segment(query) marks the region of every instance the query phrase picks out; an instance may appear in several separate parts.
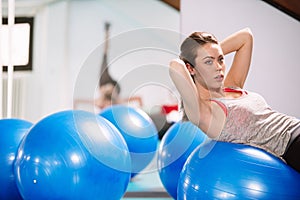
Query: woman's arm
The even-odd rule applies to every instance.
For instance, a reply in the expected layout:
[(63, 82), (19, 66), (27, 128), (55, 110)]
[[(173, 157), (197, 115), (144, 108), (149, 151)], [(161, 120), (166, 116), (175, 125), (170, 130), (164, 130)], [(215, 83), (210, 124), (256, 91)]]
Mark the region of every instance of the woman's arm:
[(199, 97), (198, 91), (194, 83), (184, 62), (179, 59), (175, 59), (170, 62), (170, 76), (180, 94), (183, 101), (184, 109), (187, 116), (190, 121), (197, 126), (203, 131), (211, 138), (218, 137), (223, 127), (225, 120), (225, 116), (224, 112), (220, 106), (214, 103), (210, 105), (210, 102), (203, 103), (200, 102)]
[(224, 85), (228, 87), (231, 86), (243, 88), (244, 84), (246, 80), (249, 69), (251, 62), (252, 51), (253, 45), (253, 38), (251, 30), (249, 28), (245, 28), (231, 35), (225, 39), (221, 42), (221, 47), (223, 51), (224, 55), (228, 54), (232, 52), (235, 52), (235, 54), (232, 65), (227, 75), (225, 80)]
[(130, 96), (130, 97), (123, 99), (122, 98), (122, 103), (133, 104), (135, 104), (140, 107), (143, 107), (143, 102), (141, 97), (139, 96)]
[(185, 111), (187, 116), (191, 122), (197, 125), (199, 125), (200, 116), (198, 98), (198, 93), (195, 85), (186, 67), (184, 62), (180, 59), (175, 59), (170, 62), (170, 64), (169, 73), (172, 80), (180, 94), (183, 102), (184, 108)]

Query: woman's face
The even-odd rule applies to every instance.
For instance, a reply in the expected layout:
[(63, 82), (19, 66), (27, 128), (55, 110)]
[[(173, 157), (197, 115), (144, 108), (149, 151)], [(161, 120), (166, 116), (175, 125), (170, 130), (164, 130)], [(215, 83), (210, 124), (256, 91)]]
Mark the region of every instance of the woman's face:
[(118, 102), (115, 101), (118, 100), (118, 95), (115, 88), (113, 84), (108, 83), (108, 84), (103, 85), (99, 87), (100, 96), (97, 102), (97, 106), (101, 109), (102, 109), (106, 107), (110, 106)]
[(200, 83), (204, 88), (211, 90), (216, 90), (221, 89), (219, 88), (223, 86), (224, 75), (225, 69), (224, 56), (221, 48), (220, 45), (212, 43), (208, 43), (197, 49), (197, 56), (195, 60), (195, 65), (193, 71), (194, 77), (196, 82)]

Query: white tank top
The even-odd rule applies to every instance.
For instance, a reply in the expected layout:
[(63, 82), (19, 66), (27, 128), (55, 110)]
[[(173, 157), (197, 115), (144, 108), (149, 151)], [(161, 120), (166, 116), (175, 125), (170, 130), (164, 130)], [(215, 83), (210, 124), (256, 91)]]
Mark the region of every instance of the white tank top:
[(291, 137), (291, 133), (295, 131), (300, 125), (300, 120), (296, 118), (278, 112), (270, 108), (262, 96), (258, 95), (257, 93), (242, 91), (241, 97), (232, 99), (222, 98), (215, 98), (211, 100), (224, 104), (227, 111), (227, 118), (222, 132), (216, 140), (228, 142), (241, 143), (259, 147), (268, 151), (278, 156), (279, 157), (283, 155)]

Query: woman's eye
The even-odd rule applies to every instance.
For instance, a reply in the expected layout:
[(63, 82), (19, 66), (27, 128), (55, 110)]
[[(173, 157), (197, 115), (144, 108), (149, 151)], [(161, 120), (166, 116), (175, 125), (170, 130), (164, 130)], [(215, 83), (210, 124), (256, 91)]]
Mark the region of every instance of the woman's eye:
[(220, 57), (222, 58), (219, 58), (219, 63), (224, 63), (224, 57)]
[(212, 60), (208, 60), (204, 62), (206, 63), (205, 64), (209, 65), (213, 64), (213, 61)]

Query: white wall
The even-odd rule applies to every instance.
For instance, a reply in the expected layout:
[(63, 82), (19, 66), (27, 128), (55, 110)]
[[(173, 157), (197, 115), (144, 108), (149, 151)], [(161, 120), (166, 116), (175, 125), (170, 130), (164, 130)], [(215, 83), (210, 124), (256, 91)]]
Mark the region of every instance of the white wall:
[[(104, 37), (104, 22), (108, 21), (112, 24), (111, 31), (112, 38), (109, 53), (112, 75), (118, 80), (122, 82), (122, 95), (127, 96), (133, 94), (141, 95), (148, 107), (165, 103), (171, 99), (170, 94), (173, 90), (167, 71), (167, 66), (170, 59), (175, 56), (180, 40), (179, 33), (179, 12), (159, 1), (153, 0), (142, 1), (138, 0), (85, 0), (69, 1), (55, 1), (51, 4), (34, 9), (35, 15), (33, 72), (24, 74), (26, 81), (25, 113), (22, 118), (35, 122), (52, 113), (73, 108), (73, 100), (77, 98), (90, 99), (94, 97), (101, 63)], [(147, 85), (143, 89), (142, 84)], [(153, 86), (151, 90), (149, 84)]]
[(45, 116), (58, 111), (71, 108), (70, 101), (70, 97), (73, 91), (70, 89), (69, 72), (69, 66), (66, 64), (67, 46), (66, 40), (68, 31), (66, 26), (67, 22), (68, 6), (67, 2), (62, 2), (41, 8), (35, 15), (34, 28), (34, 44), (33, 67), (33, 71), (25, 76), (27, 82), (26, 87), (26, 95), (24, 100), (26, 104), (24, 118), (27, 120), (34, 122)]
[[(181, 31), (185, 36), (194, 31), (205, 31), (212, 32), (220, 40), (224, 39), (229, 34), (245, 27), (250, 27), (254, 35), (254, 46), (251, 69), (246, 84), (245, 88), (249, 90), (258, 92), (264, 96), (269, 104), (275, 109), (293, 116), (300, 117), (300, 81), (299, 76), (300, 72), (300, 68), (298, 59), (300, 55), (300, 22), (260, 0), (212, 0), (208, 1), (202, 0), (181, 0)], [(226, 59), (226, 65), (230, 66), (232, 56)]]

